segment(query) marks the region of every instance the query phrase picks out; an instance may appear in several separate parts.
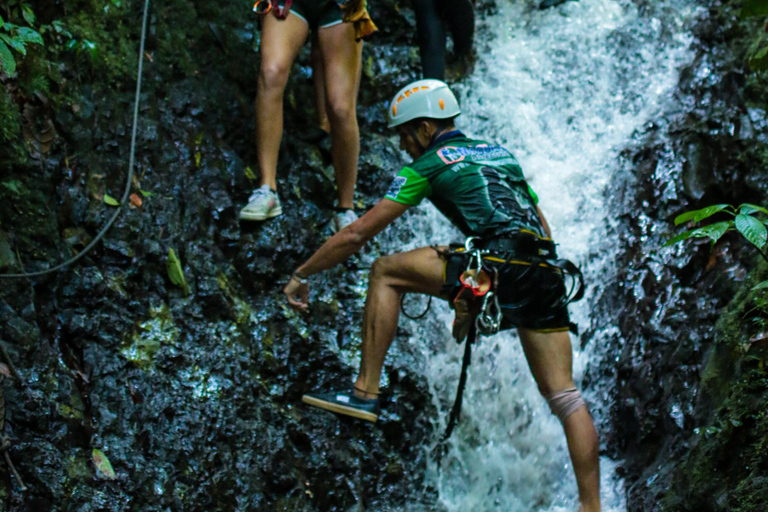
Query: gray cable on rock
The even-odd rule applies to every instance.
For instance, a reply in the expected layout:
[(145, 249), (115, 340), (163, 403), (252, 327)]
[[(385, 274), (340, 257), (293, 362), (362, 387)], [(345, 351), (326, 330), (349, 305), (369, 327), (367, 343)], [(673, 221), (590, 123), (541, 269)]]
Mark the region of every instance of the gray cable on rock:
[(56, 272), (74, 263), (80, 259), (96, 245), (103, 237), (113, 224), (122, 211), (129, 194), (132, 182), (134, 168), (137, 130), (141, 85), (142, 81), (143, 61), (149, 5), (149, 0), (145, 0), (143, 15), (136, 88), (130, 153), (128, 174), (125, 189), (119, 205), (117, 209), (106, 224), (92, 241), (80, 252), (72, 258), (52, 268), (45, 270), (36, 272), (9, 274), (0, 274), (0, 278), (22, 278), (37, 277)]

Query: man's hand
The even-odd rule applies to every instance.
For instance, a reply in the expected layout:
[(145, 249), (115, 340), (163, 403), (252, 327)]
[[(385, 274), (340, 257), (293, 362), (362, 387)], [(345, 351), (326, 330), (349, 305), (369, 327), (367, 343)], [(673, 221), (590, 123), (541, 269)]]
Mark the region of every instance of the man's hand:
[(294, 310), (301, 311), (307, 310), (308, 306), (309, 287), (307, 282), (300, 282), (300, 280), (292, 276), (283, 291), (289, 304)]

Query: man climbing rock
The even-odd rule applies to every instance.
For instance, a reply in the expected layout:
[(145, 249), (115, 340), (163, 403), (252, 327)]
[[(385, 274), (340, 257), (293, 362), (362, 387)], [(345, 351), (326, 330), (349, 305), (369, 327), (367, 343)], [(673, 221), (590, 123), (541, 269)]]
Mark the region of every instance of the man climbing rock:
[(388, 109), (389, 126), (398, 130), (401, 148), (416, 159), (398, 173), (384, 198), (366, 214), (332, 237), (294, 273), (284, 291), (290, 305), (300, 311), (308, 308), (310, 276), (341, 263), (411, 207), (428, 198), (468, 239), (463, 247), (426, 247), (377, 259), (371, 270), (362, 331), (362, 358), (359, 376), (350, 390), (305, 395), (302, 400), (309, 405), (369, 421), (377, 421), (379, 409), (379, 384), (385, 356), (396, 334), (402, 294), (419, 292), (450, 301), (458, 313), (453, 334), (460, 340), (475, 329), (516, 327), (537, 386), (563, 425), (579, 489), (582, 512), (600, 511), (598, 438), (590, 415), (572, 377), (572, 349), (568, 332), (571, 327), (567, 309), (566, 277), (581, 277), (572, 263), (557, 259), (548, 226), (514, 156), (504, 148), (467, 137), (454, 127), (454, 118), (460, 114), (459, 104), (447, 85), (439, 80), (421, 80), (409, 85), (396, 94)]

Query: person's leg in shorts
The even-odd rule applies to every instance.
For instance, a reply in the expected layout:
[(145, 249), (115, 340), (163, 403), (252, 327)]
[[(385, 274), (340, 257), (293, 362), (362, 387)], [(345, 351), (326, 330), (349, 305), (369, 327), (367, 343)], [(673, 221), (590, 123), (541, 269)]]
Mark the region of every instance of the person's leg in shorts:
[(321, 24), (318, 30), (318, 40), (323, 63), (323, 73), (325, 78), (326, 110), (330, 122), (332, 143), (332, 159), (335, 171), (339, 198), (338, 207), (351, 209), (354, 205), (353, 199), (357, 176), (358, 161), (360, 149), (359, 130), (356, 112), (361, 70), (362, 51), (363, 43), (355, 41), (355, 32), (352, 23)]
[(443, 298), (445, 265), (445, 261), (433, 247), (425, 247), (408, 252), (395, 254), (377, 259), (371, 269), (366, 302), (363, 315), (362, 344), (362, 356), (360, 372), (355, 384), (356, 394), (362, 398), (375, 398), (378, 394), (381, 374), (386, 354), (396, 334), (400, 311), (400, 299), (404, 293), (422, 293), (437, 297)]
[(272, 190), (276, 190), (276, 178), (278, 157), (283, 131), (283, 97), (291, 66), (306, 40), (309, 33), (309, 26), (303, 18), (290, 12), (286, 19), (280, 20), (271, 14), (264, 17), (260, 49), (261, 62), (258, 80), (258, 90), (255, 103), (257, 159), (261, 176), (261, 184), (269, 186)]
[[(540, 392), (545, 398), (549, 399), (567, 390), (575, 390), (576, 387), (572, 377), (572, 353), (570, 337), (567, 330), (552, 332), (541, 332), (523, 328), (517, 328), (525, 355)], [(586, 407), (582, 406), (573, 411), (566, 411), (567, 417), (561, 417), (577, 482), (583, 512), (596, 512), (600, 510), (600, 501), (599, 448), (598, 437), (591, 417)]]

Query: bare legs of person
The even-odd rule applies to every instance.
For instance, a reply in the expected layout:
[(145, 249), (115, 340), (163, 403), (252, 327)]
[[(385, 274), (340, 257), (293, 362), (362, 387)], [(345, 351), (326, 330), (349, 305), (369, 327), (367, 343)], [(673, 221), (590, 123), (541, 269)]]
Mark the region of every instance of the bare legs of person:
[[(526, 358), (539, 390), (544, 397), (549, 397), (560, 391), (576, 387), (572, 378), (572, 352), (570, 338), (568, 332), (552, 332), (544, 333), (521, 328), (518, 330)], [(599, 490), (600, 486), (599, 463), (599, 448), (598, 437), (591, 417), (586, 407), (581, 407), (566, 418), (563, 425), (578, 486), (582, 512), (600, 512)]]
[(276, 178), (278, 157), (283, 128), (283, 98), (291, 66), (308, 36), (309, 29), (305, 21), (297, 16), (289, 14), (284, 21), (270, 15), (264, 17), (260, 50), (261, 54), (261, 62), (255, 106), (256, 116), (256, 135), (257, 159), (261, 175), (261, 185), (268, 185), (274, 192), (276, 188)]
[[(318, 29), (318, 42), (324, 87), (317, 93), (324, 101), (332, 137), (332, 151), (339, 195), (339, 207), (352, 208), (359, 154), (359, 129), (356, 116), (357, 96), (360, 82), (362, 43), (354, 40), (354, 27), (348, 23), (341, 23), (336, 25)], [(256, 139), (258, 163), (261, 175), (261, 185), (268, 185), (272, 190), (276, 190), (277, 163), (283, 128), (283, 97), (291, 66), (308, 37), (309, 29), (306, 23), (297, 16), (289, 14), (285, 20), (279, 20), (272, 16), (265, 16), (261, 42), (261, 64), (255, 108), (256, 112)]]
[[(376, 260), (371, 269), (367, 297), (363, 315), (362, 350), (362, 359), (360, 373), (355, 384), (356, 394), (362, 398), (373, 398), (378, 396), (381, 372), (386, 354), (396, 334), (400, 308), (400, 299), (403, 293), (412, 292), (423, 293), (439, 297), (443, 283), (444, 262), (433, 248), (427, 247), (383, 257)], [(359, 392), (364, 389), (366, 393)]]
[(355, 41), (354, 26), (350, 23), (343, 23), (328, 27), (318, 29), (318, 41), (323, 64), (327, 115), (330, 122), (332, 162), (334, 166), (338, 192), (338, 207), (353, 209), (353, 199), (357, 176), (358, 162), (360, 150), (359, 130), (356, 112), (360, 81), (363, 43)]
[[(355, 394), (361, 398), (374, 398), (378, 395), (381, 374), (387, 351), (395, 337), (400, 309), (400, 299), (403, 293), (414, 292), (440, 297), (443, 281), (445, 262), (433, 248), (420, 248), (412, 251), (379, 258), (371, 269), (367, 298), (363, 315), (362, 356), (360, 372), (355, 384)], [(572, 357), (570, 337), (567, 332), (544, 333), (520, 328), (519, 332), (523, 348), (532, 373), (542, 394), (547, 397), (559, 391), (575, 387), (572, 377)], [(599, 487), (599, 448), (597, 434), (590, 415), (585, 407), (581, 407), (566, 418), (563, 425), (578, 486), (582, 512), (600, 512)]]

